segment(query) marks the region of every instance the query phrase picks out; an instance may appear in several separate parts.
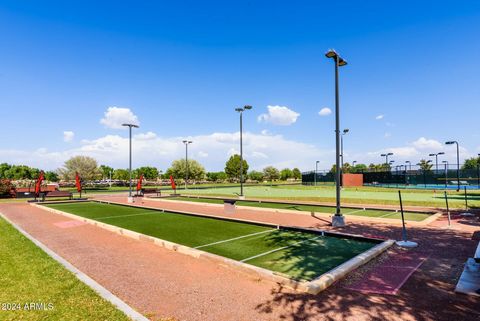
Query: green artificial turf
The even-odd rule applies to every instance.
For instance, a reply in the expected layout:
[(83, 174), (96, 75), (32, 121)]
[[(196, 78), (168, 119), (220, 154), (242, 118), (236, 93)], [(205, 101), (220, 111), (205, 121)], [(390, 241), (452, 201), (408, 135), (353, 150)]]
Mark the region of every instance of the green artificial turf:
[[(203, 217), (124, 206), (90, 202), (78, 203), (48, 204), (45, 206), (92, 219), (176, 243), (191, 247), (240, 261), (253, 258), (245, 262), (261, 267), (286, 274), (294, 279), (311, 280), (366, 250), (374, 246), (372, 242), (317, 235), (312, 233), (280, 230), (270, 227)], [(271, 251), (275, 252), (255, 258), (251, 257)]]
[[(63, 267), (25, 237), (0, 217), (0, 320), (4, 321), (11, 320), (108, 320), (117, 321), (130, 320), (124, 314), (102, 298)], [(30, 303), (37, 303), (36, 310), (31, 309)]]
[[(239, 206), (246, 206), (266, 208), (280, 209), (301, 211), (334, 214), (336, 210), (336, 208), (332, 206), (310, 205), (266, 202), (250, 201), (238, 201), (235, 203)], [(389, 210), (366, 209), (366, 210), (355, 208), (343, 208), (343, 214), (348, 215), (371, 217), (388, 218), (401, 219), (401, 213)], [(218, 204), (223, 204), (223, 200), (219, 199), (191, 197), (182, 197), (177, 197), (171, 199), (173, 200), (199, 202)], [(413, 221), (421, 221), (431, 216), (429, 214), (410, 212), (404, 212), (405, 219)]]
[[(318, 186), (286, 185), (282, 186), (244, 186), (244, 193), (248, 198), (285, 200), (296, 201), (335, 202), (335, 186)], [(393, 205), (399, 206), (398, 189), (390, 188), (366, 187), (346, 187), (342, 189), (341, 194), (342, 204), (366, 204)], [(443, 190), (417, 190), (407, 189), (402, 191), (402, 197), (404, 205), (424, 206), (445, 207), (445, 202)], [(229, 198), (236, 198), (239, 192), (239, 188), (212, 187), (212, 188), (195, 189), (191, 188), (180, 193), (197, 196), (216, 196)], [(448, 191), (450, 207), (454, 208), (463, 207), (464, 205), (463, 191), (458, 192), (454, 191)], [(473, 191), (468, 191), (469, 205), (473, 207), (480, 207), (480, 191)]]

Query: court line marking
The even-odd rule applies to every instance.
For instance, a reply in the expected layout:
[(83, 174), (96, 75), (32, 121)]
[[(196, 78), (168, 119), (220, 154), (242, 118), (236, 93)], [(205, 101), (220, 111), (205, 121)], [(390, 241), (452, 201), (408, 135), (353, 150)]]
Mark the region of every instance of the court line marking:
[(318, 236), (316, 237), (310, 238), (302, 241), (296, 242), (286, 246), (268, 251), (263, 253), (258, 254), (242, 260), (239, 261), (241, 262), (245, 262), (256, 258), (270, 254), (299, 244), (305, 243), (305, 242), (320, 238), (323, 236)]
[(90, 219), (97, 220), (108, 219), (112, 218), (125, 217), (139, 216), (144, 215), (149, 215), (158, 214), (161, 212), (157, 211), (148, 211), (150, 212), (145, 212), (133, 214), (123, 215), (110, 216), (102, 217), (92, 218)]
[(379, 218), (383, 218), (389, 216), (393, 214), (397, 214), (397, 212), (391, 212), (393, 213), (389, 213), (379, 216), (377, 217)]
[(349, 215), (353, 213), (361, 212), (362, 211), (367, 211), (364, 209), (357, 209), (359, 210), (355, 210), (348, 212), (346, 212), (345, 215)]
[(263, 231), (249, 234), (237, 237), (219, 241), (210, 243), (209, 244), (201, 245), (193, 248), (197, 249), (210, 246), (213, 245), (224, 243), (237, 240), (248, 237), (272, 232), (276, 230), (277, 229), (273, 229), (271, 230)]

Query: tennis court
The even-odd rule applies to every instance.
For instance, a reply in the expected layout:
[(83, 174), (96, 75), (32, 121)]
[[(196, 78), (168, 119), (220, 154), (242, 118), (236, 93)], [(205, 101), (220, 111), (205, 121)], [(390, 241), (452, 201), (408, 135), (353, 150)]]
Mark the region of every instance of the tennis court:
[[(336, 208), (333, 206), (298, 204), (266, 201), (240, 201), (236, 201), (236, 205), (266, 208), (290, 210), (322, 213), (335, 214)], [(401, 219), (401, 214), (399, 211), (378, 209), (369, 209), (345, 207), (341, 212), (345, 215), (353, 215), (358, 216), (382, 218), (397, 219)], [(196, 197), (177, 196), (167, 199), (182, 201), (196, 202), (216, 204), (223, 204), (225, 200), (218, 198)], [(404, 216), (406, 220), (415, 221), (421, 221), (431, 216), (434, 213), (422, 213), (405, 211)]]
[(232, 259), (276, 272), (295, 280), (310, 281), (378, 244), (376, 240), (360, 238), (344, 237), (328, 233), (318, 233), (275, 228), (273, 227), (185, 214), (134, 207), (94, 202), (82, 202), (78, 203), (44, 204), (48, 207), (123, 228)]

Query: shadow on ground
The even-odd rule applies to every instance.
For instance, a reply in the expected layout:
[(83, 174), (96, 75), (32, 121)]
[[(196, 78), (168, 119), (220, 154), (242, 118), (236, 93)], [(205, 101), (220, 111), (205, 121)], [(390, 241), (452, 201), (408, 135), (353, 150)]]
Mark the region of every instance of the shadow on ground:
[[(480, 314), (480, 303), (479, 299), (453, 293), (456, 283), (463, 269), (463, 265), (467, 258), (472, 256), (477, 243), (471, 240), (472, 233), (442, 229), (435, 229), (423, 227), (408, 227), (408, 238), (419, 242), (419, 248), (408, 250), (393, 248), (365, 266), (358, 269), (352, 273), (345, 279), (338, 282), (325, 291), (317, 295), (311, 295), (290, 290), (279, 285), (271, 290), (271, 299), (261, 303), (256, 307), (258, 311), (267, 315), (276, 310), (282, 311), (281, 320), (293, 320), (297, 321), (316, 320), (416, 320), (420, 321), (433, 320), (475, 320)], [(417, 251), (428, 258), (420, 268), (415, 272), (401, 289), (397, 295), (364, 294), (359, 292), (348, 290), (344, 287), (353, 280), (361, 278), (363, 274), (371, 269), (388, 255), (392, 255), (399, 251)], [(348, 233), (377, 235), (383, 237), (399, 239), (401, 235), (401, 229), (397, 227), (350, 223), (345, 227), (338, 230)], [(285, 257), (298, 255), (298, 248), (293, 248), (285, 253)], [(325, 224), (319, 223), (317, 228), (326, 228)], [(474, 218), (468, 222), (473, 223)]]

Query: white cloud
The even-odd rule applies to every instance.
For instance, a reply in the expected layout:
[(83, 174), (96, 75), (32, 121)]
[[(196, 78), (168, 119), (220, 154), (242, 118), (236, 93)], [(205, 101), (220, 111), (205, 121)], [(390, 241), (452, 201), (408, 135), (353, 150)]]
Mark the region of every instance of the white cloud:
[(384, 115), (382, 114), (378, 115), (374, 118), (377, 120), (380, 120), (384, 118)]
[(66, 142), (70, 142), (74, 139), (74, 135), (75, 135), (73, 131), (64, 131), (63, 134), (63, 140)]
[(261, 131), (261, 134), (264, 135), (268, 135), (271, 133), (266, 129), (265, 129)]
[(258, 122), (264, 122), (271, 123), (275, 125), (279, 125), (286, 126), (295, 123), (298, 118), (300, 114), (284, 106), (272, 106), (267, 106), (268, 110), (268, 114), (261, 114), (258, 118)]
[(390, 138), (392, 136), (390, 132), (385, 132), (384, 137), (386, 138)]
[(108, 107), (107, 111), (104, 114), (104, 118), (100, 119), (100, 123), (110, 128), (117, 129), (123, 128), (122, 125), (124, 123), (130, 123), (134, 124), (139, 125), (138, 117), (128, 108), (116, 107)]
[(157, 135), (153, 132), (150, 131), (146, 133), (142, 133), (134, 135), (134, 138), (140, 140), (151, 140), (157, 138)]
[(331, 114), (332, 112), (333, 111), (329, 108), (325, 107), (321, 109), (318, 113), (320, 116), (327, 116)]
[[(298, 167), (303, 170), (310, 170), (317, 159), (327, 164), (334, 162), (334, 150), (321, 150), (312, 145), (288, 139), (280, 135), (263, 135), (259, 133), (245, 132), (243, 138), (244, 155), (249, 164), (251, 169), (260, 170), (269, 165), (279, 168), (291, 167)], [(82, 140), (80, 146), (62, 151), (49, 151), (45, 149), (38, 149), (33, 151), (23, 150), (0, 150), (3, 161), (16, 164), (24, 164), (48, 170), (55, 169), (62, 166), (65, 160), (76, 155), (82, 155), (94, 157), (99, 163), (119, 168), (128, 168), (128, 135), (107, 135), (91, 140)], [(183, 159), (185, 154), (185, 148), (182, 142), (183, 137), (161, 137), (148, 134), (134, 136), (132, 144), (133, 167), (152, 165), (164, 170), (169, 167), (172, 161), (176, 159)], [(196, 143), (189, 145), (189, 155), (198, 160), (210, 171), (222, 170), (228, 158), (233, 154), (239, 154), (239, 132), (220, 132), (188, 137)], [(150, 139), (142, 139), (147, 135)]]
[(433, 139), (428, 139), (424, 137), (420, 137), (420, 138), (413, 142), (412, 143), (413, 146), (418, 149), (423, 150), (430, 150), (434, 152), (443, 148), (444, 148), (444, 145), (438, 141)]

